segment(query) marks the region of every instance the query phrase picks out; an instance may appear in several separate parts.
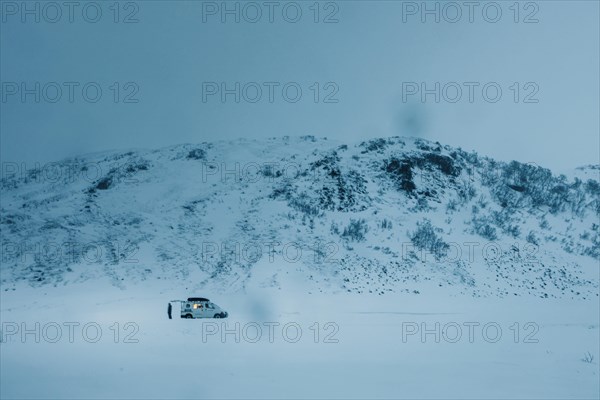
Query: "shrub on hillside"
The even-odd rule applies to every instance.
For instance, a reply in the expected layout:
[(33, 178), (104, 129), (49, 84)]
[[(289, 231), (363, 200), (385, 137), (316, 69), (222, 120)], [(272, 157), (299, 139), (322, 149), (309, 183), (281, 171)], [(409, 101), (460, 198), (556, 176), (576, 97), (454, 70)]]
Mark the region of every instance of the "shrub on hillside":
[(368, 226), (367, 222), (363, 219), (359, 219), (357, 220), (351, 219), (349, 224), (344, 230), (341, 236), (351, 241), (360, 242), (365, 240), (366, 238), (365, 236), (368, 231)]
[(412, 242), (415, 247), (420, 250), (425, 250), (432, 254), (439, 259), (445, 256), (449, 249), (449, 245), (442, 240), (435, 232), (440, 230), (433, 227), (430, 221), (425, 219), (421, 223), (417, 223), (417, 229), (410, 236)]
[(496, 228), (491, 225), (489, 219), (484, 217), (473, 217), (472, 222), (473, 232), (477, 234), (485, 239), (492, 241), (497, 239), (497, 235)]

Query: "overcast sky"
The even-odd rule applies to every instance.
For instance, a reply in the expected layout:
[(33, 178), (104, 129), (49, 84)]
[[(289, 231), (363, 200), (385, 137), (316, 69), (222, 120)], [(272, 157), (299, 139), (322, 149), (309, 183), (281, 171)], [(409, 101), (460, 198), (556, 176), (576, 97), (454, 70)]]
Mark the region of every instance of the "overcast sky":
[[(227, 2), (228, 9), (239, 8), (239, 23), (234, 14), (223, 14), (223, 2), (177, 1), (122, 2), (117, 13), (112, 2), (81, 3), (72, 10), (58, 2), (60, 9), (43, 2), (2, 2), (1, 47), (1, 161), (44, 162), (99, 150), (160, 147), (177, 143), (308, 134), (350, 141), (397, 135), (419, 136), (501, 159), (531, 162), (561, 170), (599, 161), (600, 144), (599, 109), (599, 3), (595, 1), (569, 1), (507, 2), (476, 2), (472, 9), (463, 3), (427, 2), (429, 9), (439, 8), (439, 15), (423, 13), (423, 2), (359, 1), (316, 2), (312, 1), (263, 3)], [(233, 90), (222, 98), (222, 89)]]

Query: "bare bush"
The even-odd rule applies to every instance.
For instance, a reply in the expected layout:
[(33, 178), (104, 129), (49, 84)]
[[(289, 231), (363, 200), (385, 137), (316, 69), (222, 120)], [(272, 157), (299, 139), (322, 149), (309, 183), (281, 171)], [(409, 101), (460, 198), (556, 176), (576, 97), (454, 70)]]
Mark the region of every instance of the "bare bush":
[(449, 249), (449, 245), (442, 240), (436, 233), (442, 230), (434, 228), (429, 220), (425, 219), (421, 223), (417, 223), (417, 229), (410, 236), (412, 242), (415, 247), (420, 250), (425, 250), (432, 254), (439, 259), (443, 258), (447, 253)]
[(351, 241), (361, 242), (367, 238), (365, 236), (368, 231), (368, 226), (367, 222), (363, 219), (355, 220), (351, 219), (349, 224), (344, 230), (341, 236)]

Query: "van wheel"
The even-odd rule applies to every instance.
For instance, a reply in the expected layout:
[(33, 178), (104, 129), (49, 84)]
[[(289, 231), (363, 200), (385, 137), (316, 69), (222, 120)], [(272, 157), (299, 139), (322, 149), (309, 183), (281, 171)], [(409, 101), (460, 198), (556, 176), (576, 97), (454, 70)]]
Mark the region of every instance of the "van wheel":
[(187, 319), (192, 319), (193, 318), (192, 314), (186, 314), (185, 317)]
[(216, 314), (215, 313), (214, 318), (218, 318), (216, 319), (221, 318), (222, 318), (221, 315), (222, 314)]

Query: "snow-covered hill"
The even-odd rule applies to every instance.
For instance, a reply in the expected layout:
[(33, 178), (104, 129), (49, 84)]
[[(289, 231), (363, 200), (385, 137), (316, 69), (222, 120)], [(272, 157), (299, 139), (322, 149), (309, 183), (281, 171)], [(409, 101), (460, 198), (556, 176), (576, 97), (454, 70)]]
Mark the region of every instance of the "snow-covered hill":
[(517, 162), (505, 163), (425, 140), (395, 137), (352, 144), (308, 137), (177, 145), (162, 149), (94, 154), (40, 166), (5, 164), (1, 183), (2, 289), (14, 290), (23, 283), (33, 286), (58, 285), (101, 279), (121, 288), (149, 280), (183, 284), (191, 290), (203, 289), (237, 291), (251, 287), (270, 287), (304, 291), (369, 293), (408, 292), (417, 295), (443, 289), (472, 296), (524, 296), (597, 299), (600, 252), (600, 199), (599, 166), (588, 166), (566, 176), (553, 175), (547, 168)]

